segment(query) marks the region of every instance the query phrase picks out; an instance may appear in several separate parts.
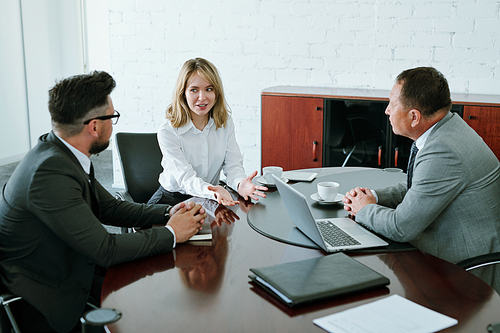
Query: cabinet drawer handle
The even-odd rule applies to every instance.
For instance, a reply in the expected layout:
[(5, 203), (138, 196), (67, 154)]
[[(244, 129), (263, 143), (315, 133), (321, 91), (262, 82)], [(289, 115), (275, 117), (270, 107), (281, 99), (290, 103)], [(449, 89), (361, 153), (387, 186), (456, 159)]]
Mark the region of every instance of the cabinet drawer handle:
[(468, 117), (469, 120), (475, 119), (477, 117), (470, 115)]
[(312, 147), (313, 161), (316, 162), (317, 160), (317, 149), (318, 143), (317, 141), (313, 141), (313, 149)]

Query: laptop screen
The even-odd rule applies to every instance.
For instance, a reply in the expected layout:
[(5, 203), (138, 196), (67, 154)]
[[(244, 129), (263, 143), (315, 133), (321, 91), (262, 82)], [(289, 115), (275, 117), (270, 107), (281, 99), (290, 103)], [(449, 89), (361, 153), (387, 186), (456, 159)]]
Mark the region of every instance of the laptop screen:
[(292, 221), (299, 230), (300, 230), (318, 245), (322, 248), (326, 250), (326, 247), (317, 227), (314, 217), (304, 195), (292, 187), (273, 175), (277, 188), (290, 216)]

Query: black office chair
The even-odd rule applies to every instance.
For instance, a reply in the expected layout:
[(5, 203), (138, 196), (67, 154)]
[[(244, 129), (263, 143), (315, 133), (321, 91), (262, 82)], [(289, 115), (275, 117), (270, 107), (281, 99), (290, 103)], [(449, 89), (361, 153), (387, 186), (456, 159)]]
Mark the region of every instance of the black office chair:
[[(489, 285), (500, 295), (500, 252), (495, 252), (460, 261), (457, 265), (475, 275)], [(500, 322), (494, 325), (496, 329), (500, 329)], [(491, 330), (491, 332), (496, 332), (496, 330)]]
[(497, 252), (493, 253), (482, 255), (461, 261), (461, 262), (457, 263), (457, 265), (463, 268), (468, 271), (469, 271), (483, 267), (496, 264), (500, 264), (500, 252)]
[[(0, 304), (3, 306), (0, 310), (0, 333), (10, 333), (12, 332), (16, 333), (20, 333), (20, 330), (14, 314), (10, 306), (12, 302), (13, 303), (22, 299), (22, 297), (16, 295), (11, 292), (0, 282)], [(91, 303), (87, 303), (89, 307), (95, 310), (102, 310), (97, 307)], [(115, 311), (120, 314), (119, 315), (121, 318), (121, 314), (119, 311)]]
[(0, 302), (2, 306), (2, 309), (0, 309), (0, 333), (8, 333), (12, 332), (18, 333), (20, 332), (19, 328), (12, 311), (10, 307), (10, 304), (23, 298), (15, 295), (9, 291), (0, 283)]
[[(147, 203), (151, 197), (159, 187), (158, 177), (162, 170), (161, 164), (162, 154), (157, 139), (156, 133), (117, 133), (115, 137), (119, 156), (122, 168), (125, 186), (125, 190), (116, 192), (116, 198), (121, 200), (142, 203)], [(122, 233), (127, 233), (130, 229), (122, 228)]]
[(123, 176), (126, 190), (117, 192), (117, 195), (120, 199), (140, 203), (146, 203), (159, 187), (158, 177), (162, 170), (161, 164), (162, 154), (158, 144), (156, 133), (117, 133), (115, 137), (119, 156), (123, 172)]
[[(99, 308), (91, 303), (86, 303), (92, 310), (88, 311), (81, 319), (82, 332), (94, 333), (95, 332), (105, 332), (104, 326), (118, 321), (122, 316), (121, 312), (115, 309)], [(2, 306), (0, 310), (0, 333), (21, 333), (14, 315), (10, 306), (11, 303), (18, 301), (22, 299), (20, 296), (15, 295), (9, 291), (0, 282), (0, 302)]]

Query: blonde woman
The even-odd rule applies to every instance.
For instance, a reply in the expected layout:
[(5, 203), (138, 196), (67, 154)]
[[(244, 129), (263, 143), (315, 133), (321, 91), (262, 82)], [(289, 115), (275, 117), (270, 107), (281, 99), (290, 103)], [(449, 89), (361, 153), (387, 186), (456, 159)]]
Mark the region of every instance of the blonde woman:
[(253, 185), (252, 180), (257, 174), (257, 170), (247, 177), (242, 164), (243, 159), (235, 137), (235, 131), (229, 108), (225, 100), (222, 83), (217, 68), (210, 62), (201, 58), (185, 61), (178, 78), (171, 105), (167, 108), (166, 121), (159, 127), (158, 140), (163, 155), (162, 162), (163, 171), (159, 178), (160, 187), (148, 203), (176, 203), (193, 196), (215, 199), (220, 204), (232, 206), (238, 203), (225, 188), (219, 184), (221, 170), (225, 173), (227, 185), (234, 189), (246, 200), (250, 197), (255, 200), (265, 196), (266, 187)]

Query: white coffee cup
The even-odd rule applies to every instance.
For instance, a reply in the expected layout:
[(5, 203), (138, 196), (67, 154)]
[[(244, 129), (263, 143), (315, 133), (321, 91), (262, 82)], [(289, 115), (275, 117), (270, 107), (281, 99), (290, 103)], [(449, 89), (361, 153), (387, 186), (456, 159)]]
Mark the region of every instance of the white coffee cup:
[(275, 174), (274, 175), (279, 178), (282, 178), (282, 174), (283, 170), (282, 167), (274, 166), (263, 167), (263, 175), (266, 180), (267, 184), (275, 184), (274, 180), (271, 175)]
[(317, 194), (319, 199), (323, 201), (330, 202), (335, 201), (336, 198), (339, 190), (340, 184), (336, 182), (319, 182), (317, 185)]

